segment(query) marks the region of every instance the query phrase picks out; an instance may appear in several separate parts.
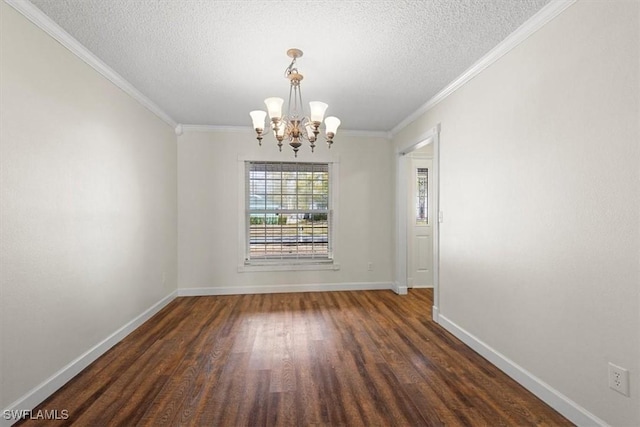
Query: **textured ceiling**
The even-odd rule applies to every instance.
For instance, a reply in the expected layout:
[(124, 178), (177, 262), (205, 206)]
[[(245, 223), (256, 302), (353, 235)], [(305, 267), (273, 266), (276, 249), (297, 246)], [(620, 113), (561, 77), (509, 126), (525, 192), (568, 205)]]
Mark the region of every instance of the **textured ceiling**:
[(263, 99), (269, 96), (288, 97), (288, 81), (282, 75), (289, 62), (285, 50), (295, 46), (305, 52), (296, 65), (305, 78), (302, 84), (303, 101), (319, 100), (329, 103), (327, 114), (341, 117), (343, 129), (389, 131), (452, 81), (545, 5), (549, 0), (314, 1), (115, 0), (30, 0), (37, 7), (179, 123), (230, 126), (250, 126), (249, 110), (264, 109)]

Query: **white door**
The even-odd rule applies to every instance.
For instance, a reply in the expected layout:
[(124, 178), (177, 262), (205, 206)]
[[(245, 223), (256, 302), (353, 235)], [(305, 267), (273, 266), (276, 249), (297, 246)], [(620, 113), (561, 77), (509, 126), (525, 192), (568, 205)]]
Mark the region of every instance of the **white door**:
[(433, 212), (431, 200), (432, 190), (432, 159), (415, 157), (411, 159), (409, 202), (408, 235), (408, 287), (433, 287)]

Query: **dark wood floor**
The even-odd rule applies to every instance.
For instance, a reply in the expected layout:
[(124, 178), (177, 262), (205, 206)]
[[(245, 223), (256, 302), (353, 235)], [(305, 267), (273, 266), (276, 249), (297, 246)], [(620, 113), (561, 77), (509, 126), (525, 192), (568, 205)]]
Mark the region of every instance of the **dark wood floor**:
[[(389, 291), (300, 293), (178, 298), (40, 405), (38, 409), (68, 411), (70, 418), (51, 425), (73, 424), (82, 426), (125, 425), (184, 425), (227, 426), (292, 425), (407, 426), (432, 425), (499, 426), (572, 425), (568, 421), (430, 320), (433, 293), (429, 290), (411, 290), (408, 296), (399, 296)], [(24, 421), (21, 425), (47, 425), (41, 421)]]

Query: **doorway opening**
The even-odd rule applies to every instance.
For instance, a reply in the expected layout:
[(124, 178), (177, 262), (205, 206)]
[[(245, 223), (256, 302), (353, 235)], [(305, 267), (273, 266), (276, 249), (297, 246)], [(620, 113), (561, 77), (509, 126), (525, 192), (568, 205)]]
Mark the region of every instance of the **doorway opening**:
[(405, 295), (410, 287), (433, 287), (434, 293), (433, 320), (437, 322), (439, 311), (439, 226), (442, 216), (439, 206), (439, 159), (440, 145), (439, 140), (440, 124), (406, 145), (398, 148), (396, 154), (396, 293)]

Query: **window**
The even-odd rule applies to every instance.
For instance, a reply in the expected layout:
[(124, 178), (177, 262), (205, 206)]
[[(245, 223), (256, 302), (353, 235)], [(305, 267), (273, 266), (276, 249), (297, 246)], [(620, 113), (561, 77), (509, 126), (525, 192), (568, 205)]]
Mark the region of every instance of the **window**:
[(417, 168), (416, 175), (417, 179), (416, 186), (417, 193), (416, 214), (416, 225), (429, 225), (428, 210), (428, 168)]
[(246, 178), (246, 246), (245, 263), (276, 262), (302, 263), (307, 262), (330, 262), (332, 258), (331, 242), (330, 169), (329, 163), (250, 162), (245, 162)]

